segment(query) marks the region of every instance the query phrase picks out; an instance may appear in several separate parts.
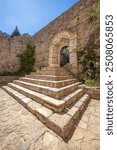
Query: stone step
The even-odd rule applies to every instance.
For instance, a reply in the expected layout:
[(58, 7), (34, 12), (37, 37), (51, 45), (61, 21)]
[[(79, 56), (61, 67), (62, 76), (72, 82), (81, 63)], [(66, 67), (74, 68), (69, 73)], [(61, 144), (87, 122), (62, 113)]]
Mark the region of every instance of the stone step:
[(49, 127), (51, 129), (64, 139), (66, 139), (70, 135), (73, 128), (75, 128), (75, 123), (82, 115), (86, 108), (88, 104), (90, 99), (89, 95), (85, 94), (82, 98), (80, 98), (78, 102), (75, 104), (71, 106), (73, 107), (68, 108), (62, 113), (53, 113), (48, 117), (47, 118), (45, 114), (48, 112), (43, 113), (43, 109), (42, 111), (41, 108), (36, 109), (36, 115), (39, 119), (40, 121), (41, 119), (41, 122), (45, 123), (47, 127)]
[(45, 86), (58, 88), (66, 86), (74, 83), (77, 82), (77, 79), (71, 79), (59, 81), (54, 81), (46, 80), (36, 79), (30, 78), (22, 77), (18, 79), (21, 81), (22, 81), (35, 84), (41, 85)]
[[(29, 98), (33, 99), (35, 101), (51, 109), (56, 112), (60, 112), (64, 110), (65, 108), (69, 106), (76, 101), (84, 94), (84, 90), (83, 89), (79, 89), (65, 97), (64, 99), (60, 100), (55, 99), (44, 95), (30, 90), (21, 87), (16, 85), (10, 84), (8, 88), (8, 86), (2, 88), (11, 92), (8, 92), (8, 93), (12, 92), (11, 93), (12, 97), (14, 94), (14, 97), (16, 97), (15, 93), (20, 92), (20, 94), (21, 94), (28, 97)], [(13, 94), (12, 91), (10, 91), (11, 90), (9, 89), (14, 90), (16, 91)]]
[[(61, 100), (58, 100), (44, 95), (33, 91), (27, 89), (20, 86), (16, 85), (12, 83), (9, 83), (8, 86), (4, 86), (3, 89), (8, 92), (8, 93), (16, 98), (17, 94), (17, 92), (21, 94), (20, 95), (19, 98), (22, 99), (22, 96), (28, 97), (28, 98), (32, 99), (40, 104), (49, 108), (55, 111), (56, 112), (60, 112), (64, 110), (65, 108), (65, 101)], [(11, 92), (14, 90), (16, 93)]]
[(78, 99), (79, 99), (83, 96), (84, 92), (84, 90), (82, 89), (77, 89), (77, 90), (72, 93), (71, 93), (61, 100), (65, 101), (65, 107), (69, 107), (70, 105), (76, 101), (78, 101)]
[(65, 76), (66, 75), (67, 76), (72, 74), (69, 72), (60, 72), (48, 71), (44, 71), (40, 70), (42, 71), (32, 72), (31, 71), (31, 75), (47, 75), (60, 76)]
[[(42, 66), (41, 71), (45, 72), (43, 71), (53, 71), (59, 74), (59, 72), (70, 73), (66, 68), (62, 67), (43, 67)], [(37, 72), (39, 72), (38, 70)]]
[(78, 89), (78, 85), (82, 84), (79, 82), (73, 84), (60, 88), (56, 88), (45, 86), (34, 84), (21, 81), (17, 80), (14, 80), (13, 83), (28, 89), (38, 92), (43, 94), (57, 99), (61, 99), (67, 95), (73, 92)]
[(63, 138), (64, 138), (68, 137), (70, 133), (72, 128), (74, 128), (75, 124), (75, 121), (79, 118), (77, 117), (81, 117), (82, 114), (86, 107), (88, 103), (90, 98), (89, 95), (86, 94), (84, 95), (71, 107), (66, 108), (64, 112), (60, 113), (56, 113), (40, 104), (34, 101), (30, 98), (29, 98), (14, 90), (6, 86), (2, 88), (7, 91), (10, 95), (14, 96), (19, 103), (20, 103), (30, 111), (43, 123), (48, 127), (54, 131), (56, 133)]
[(71, 75), (67, 76), (69, 75), (65, 76), (60, 76), (46, 75), (27, 75), (24, 77), (29, 78), (40, 79), (44, 80), (48, 80), (57, 81), (70, 79), (74, 79), (75, 78)]
[(31, 75), (48, 75), (61, 76), (66, 76), (64, 75), (68, 76), (66, 75), (71, 75), (71, 73), (65, 70), (63, 71), (56, 70), (58, 71), (52, 70), (43, 70), (45, 71), (41, 70), (36, 72), (31, 72)]

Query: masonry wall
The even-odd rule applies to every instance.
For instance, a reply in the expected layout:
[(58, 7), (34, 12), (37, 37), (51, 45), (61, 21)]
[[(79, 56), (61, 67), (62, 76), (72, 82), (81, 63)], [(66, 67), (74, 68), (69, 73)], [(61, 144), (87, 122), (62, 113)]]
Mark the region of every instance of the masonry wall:
[(31, 42), (31, 38), (30, 36), (26, 34), (22, 36), (17, 36), (11, 39), (3, 34), (0, 34), (0, 74), (11, 73), (16, 72), (20, 67), (20, 65), (19, 58), (17, 58), (17, 54), (22, 53), (25, 49), (27, 44)]
[[(71, 8), (60, 16), (45, 27), (33, 36), (33, 39), (36, 46), (36, 66), (40, 65), (41, 66), (48, 66), (49, 52), (49, 46), (52, 39), (59, 31), (68, 30), (72, 32), (76, 32), (77, 36), (77, 46), (80, 47), (81, 45), (85, 45), (88, 42), (89, 38), (89, 34), (91, 34), (92, 30), (92, 25), (89, 21), (89, 15), (88, 17), (89, 11), (90, 9), (91, 11), (91, 7), (93, 7), (97, 6), (98, 0), (81, 0), (81, 1), (77, 3)], [(99, 29), (98, 31), (95, 35), (99, 37)], [(99, 47), (96, 48), (99, 49)]]

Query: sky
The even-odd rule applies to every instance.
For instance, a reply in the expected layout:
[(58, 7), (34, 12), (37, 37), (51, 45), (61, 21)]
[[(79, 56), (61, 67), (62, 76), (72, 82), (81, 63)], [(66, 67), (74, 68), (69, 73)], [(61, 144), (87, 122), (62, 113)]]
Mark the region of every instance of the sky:
[(46, 25), (72, 6), (77, 2), (80, 0), (0, 0), (0, 30), (9, 34), (11, 34), (17, 25), (21, 34), (26, 33), (30, 33), (28, 34), (33, 35)]

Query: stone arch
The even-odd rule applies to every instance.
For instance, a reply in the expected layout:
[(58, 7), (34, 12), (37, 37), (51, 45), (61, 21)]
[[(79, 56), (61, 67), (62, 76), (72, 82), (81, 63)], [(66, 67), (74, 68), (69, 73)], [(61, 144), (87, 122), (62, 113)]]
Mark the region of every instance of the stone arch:
[(77, 46), (77, 36), (76, 34), (69, 31), (61, 31), (57, 33), (52, 40), (50, 44), (49, 51), (49, 66), (52, 67), (60, 67), (60, 51), (63, 46), (69, 46), (69, 57), (70, 65), (73, 67), (77, 67), (77, 56), (76, 52)]

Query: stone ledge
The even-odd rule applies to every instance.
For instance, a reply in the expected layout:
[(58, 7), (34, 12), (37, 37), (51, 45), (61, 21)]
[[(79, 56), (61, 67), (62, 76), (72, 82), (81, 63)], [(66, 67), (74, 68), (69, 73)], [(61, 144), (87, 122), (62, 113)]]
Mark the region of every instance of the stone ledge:
[(14, 80), (20, 79), (19, 78), (19, 76), (0, 76), (0, 84), (2, 85), (6, 85), (8, 83), (13, 81)]
[(100, 87), (90, 87), (83, 84), (78, 86), (80, 87), (78, 88), (80, 88), (84, 89), (86, 94), (89, 94), (91, 99), (101, 100), (100, 99)]

